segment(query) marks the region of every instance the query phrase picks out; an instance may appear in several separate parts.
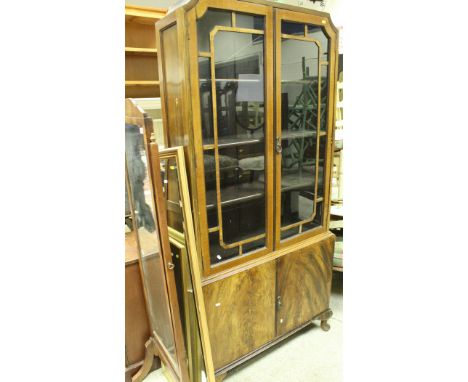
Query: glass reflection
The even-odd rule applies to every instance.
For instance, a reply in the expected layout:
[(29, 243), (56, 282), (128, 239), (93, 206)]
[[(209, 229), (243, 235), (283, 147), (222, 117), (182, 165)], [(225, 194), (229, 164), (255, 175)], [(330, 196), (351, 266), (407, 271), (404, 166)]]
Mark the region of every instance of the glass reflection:
[[(309, 219), (313, 216), (315, 209), (314, 203), (316, 180), (317, 141), (320, 99), (319, 98), (319, 50), (316, 43), (291, 39), (282, 39), (281, 46), (281, 96), (282, 124), (281, 199), (281, 226), (285, 227)], [(282, 230), (282, 239), (300, 232), (291, 227), (290, 229)], [(291, 32), (287, 22), (282, 25)]]
[(134, 210), (136, 232), (140, 246), (142, 276), (147, 297), (148, 311), (152, 329), (160, 339), (166, 348), (169, 354), (176, 364), (174, 337), (171, 320), (169, 304), (165, 280), (164, 267), (161, 252), (156, 216), (153, 205), (153, 196), (148, 171), (148, 167), (143, 134), (143, 129), (136, 125), (125, 124), (125, 143), (126, 161), (129, 183), (129, 198), (131, 198)]
[(321, 55), (320, 60), (323, 61), (327, 61), (328, 57), (328, 38), (325, 33), (323, 28), (319, 26), (312, 25), (308, 25), (307, 28), (307, 36), (314, 39), (318, 40), (320, 44), (321, 48)]
[(231, 23), (232, 17), (231, 12), (218, 10), (208, 9), (203, 16), (197, 22), (198, 49), (200, 51), (210, 51), (210, 33), (215, 26), (230, 26), (233, 24)]
[[(217, 120), (218, 150), (205, 148), (204, 157), (207, 212), (209, 227), (214, 228), (218, 227), (218, 209), (221, 208), (222, 217), (223, 241), (227, 244), (234, 244), (233, 248), (223, 248), (217, 230), (209, 235), (212, 263), (218, 263), (239, 255), (239, 247), (235, 245), (243, 242), (243, 254), (264, 247), (265, 240), (261, 239), (249, 244), (252, 237), (265, 234), (265, 178), (264, 174), (265, 142), (264, 138), (265, 130), (264, 79), (263, 61), (264, 49), (263, 38), (256, 34), (220, 31), (216, 35), (214, 41), (214, 56)], [(212, 124), (205, 123), (204, 144), (214, 144), (213, 134), (209, 134)], [(205, 65), (209, 64), (209, 60), (200, 60), (200, 69), (206, 82), (212, 80)], [(260, 21), (249, 15), (239, 18), (239, 14), (236, 19), (243, 24), (250, 23), (260, 25)], [(217, 201), (216, 182), (219, 175), (221, 201)], [(201, 99), (208, 101), (211, 95), (201, 91)], [(202, 108), (202, 117), (205, 110), (209, 110), (209, 104)], [(218, 164), (220, 174), (216, 175), (216, 163)]]

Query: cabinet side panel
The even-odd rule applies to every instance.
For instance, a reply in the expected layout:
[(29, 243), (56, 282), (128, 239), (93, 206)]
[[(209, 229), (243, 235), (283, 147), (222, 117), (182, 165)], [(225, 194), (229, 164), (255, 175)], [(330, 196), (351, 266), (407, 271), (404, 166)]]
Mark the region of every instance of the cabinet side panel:
[(209, 331), (212, 348), (214, 367), (218, 369), (230, 363), (270, 341), (275, 337), (275, 275), (276, 265), (274, 261), (248, 270), (203, 287)]
[(186, 145), (183, 124), (183, 107), (182, 103), (183, 89), (183, 66), (180, 61), (177, 28), (177, 24), (175, 24), (161, 31), (161, 51), (162, 68), (164, 92), (162, 103), (164, 103), (165, 113), (164, 127), (168, 140), (167, 147), (182, 146)]
[(277, 278), (278, 296), (280, 300), (277, 315), (277, 336), (285, 334), (310, 320), (328, 308), (331, 290), (332, 270), (332, 263), (335, 237), (331, 236), (314, 245), (294, 252), (282, 257), (278, 261)]
[(149, 337), (150, 333), (147, 316), (140, 272), (138, 262), (129, 263), (125, 268), (125, 335), (126, 357), (126, 366), (129, 366), (144, 359), (145, 351), (145, 343)]

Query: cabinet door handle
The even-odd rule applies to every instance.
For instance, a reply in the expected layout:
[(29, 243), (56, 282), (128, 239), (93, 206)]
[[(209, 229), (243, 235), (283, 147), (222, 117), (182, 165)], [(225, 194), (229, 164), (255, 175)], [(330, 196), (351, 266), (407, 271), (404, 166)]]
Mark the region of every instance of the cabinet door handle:
[(175, 265), (171, 262), (169, 262), (168, 261), (167, 266), (170, 270), (174, 269)]
[(282, 151), (282, 147), (281, 138), (277, 137), (279, 138), (276, 138), (276, 141), (275, 148), (276, 151), (279, 155)]
[(279, 309), (282, 305), (282, 301), (281, 296), (277, 296), (277, 306)]

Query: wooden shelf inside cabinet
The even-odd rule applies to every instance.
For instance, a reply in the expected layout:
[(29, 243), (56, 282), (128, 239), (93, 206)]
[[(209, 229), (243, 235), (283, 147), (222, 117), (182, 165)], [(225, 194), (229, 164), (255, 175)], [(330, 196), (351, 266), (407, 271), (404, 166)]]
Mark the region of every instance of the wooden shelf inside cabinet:
[(158, 52), (156, 46), (156, 34), (155, 23), (166, 15), (167, 9), (145, 7), (126, 5), (125, 12), (125, 98), (152, 98), (159, 97), (160, 93), (158, 73)]
[(157, 49), (149, 48), (129, 47), (125, 47), (125, 52), (126, 54), (145, 55), (157, 55)]
[(167, 9), (159, 8), (147, 7), (130, 5), (126, 5), (125, 10), (126, 22), (134, 22), (143, 24), (152, 23), (164, 17), (167, 13)]
[(128, 86), (150, 86), (159, 85), (160, 82), (158, 81), (125, 81), (125, 85)]

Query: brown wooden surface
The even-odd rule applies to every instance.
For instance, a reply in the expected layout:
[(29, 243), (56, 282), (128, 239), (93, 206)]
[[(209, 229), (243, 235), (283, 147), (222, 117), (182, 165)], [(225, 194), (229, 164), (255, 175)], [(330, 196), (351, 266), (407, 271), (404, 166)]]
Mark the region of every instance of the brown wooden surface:
[(125, 337), (126, 359), (126, 367), (144, 359), (145, 351), (145, 343), (150, 336), (150, 332), (145, 303), (144, 293), (143, 293), (141, 276), (138, 262), (133, 262), (125, 266)]
[(324, 206), (322, 226), (306, 231), (299, 235), (296, 235), (282, 241), (280, 240), (281, 232), (281, 154), (277, 154), (275, 163), (276, 179), (280, 179), (275, 183), (276, 191), (275, 195), (276, 201), (275, 234), (276, 240), (275, 244), (277, 248), (284, 248), (300, 242), (306, 239), (328, 231), (329, 213), (329, 199), (332, 165), (334, 114), (335, 105), (334, 102), (334, 92), (336, 79), (337, 57), (335, 53), (337, 41), (336, 30), (332, 25), (329, 14), (307, 10), (295, 9), (297, 12), (291, 10), (291, 7), (277, 4), (278, 8), (289, 8), (287, 9), (275, 9), (275, 22), (276, 33), (275, 58), (277, 70), (275, 74), (276, 88), (276, 126), (275, 133), (277, 137), (281, 137), (282, 133), (281, 118), (281, 71), (277, 69), (281, 67), (281, 24), (282, 20), (307, 24), (311, 24), (323, 27), (329, 38), (330, 53), (329, 64), (328, 87), (329, 89), (327, 125), (327, 144), (324, 186)]
[(277, 335), (282, 335), (305, 323), (328, 308), (331, 288), (333, 251), (334, 251), (334, 235), (314, 245), (294, 252), (277, 260), (277, 299), (277, 320)]
[[(189, 377), (183, 333), (176, 287), (173, 269), (168, 266), (171, 262), (171, 253), (169, 241), (165, 203), (159, 166), (159, 158), (157, 144), (150, 149), (148, 130), (144, 129), (149, 176), (152, 185), (154, 201), (154, 207), (156, 212), (162, 253), (162, 267), (164, 268), (166, 285), (169, 297), (170, 307), (176, 349), (176, 357), (177, 365), (166, 364), (180, 377), (180, 381), (188, 381)], [(165, 352), (166, 349), (160, 348), (159, 352)]]
[(128, 22), (125, 26), (125, 46), (130, 47), (151, 48), (155, 49), (155, 39), (154, 26), (150, 25), (146, 25), (135, 22)]
[[(132, 6), (125, 6), (125, 53), (125, 80), (134, 82), (141, 81), (158, 81), (158, 54), (156, 48), (155, 22), (163, 17), (166, 12), (164, 9)], [(159, 84), (154, 84), (150, 86), (137, 85), (133, 85), (126, 83), (125, 90), (125, 98), (155, 97), (159, 97), (160, 93), (159, 88)]]
[(165, 29), (161, 32), (160, 48), (163, 61), (162, 66), (163, 70), (164, 92), (165, 113), (167, 125), (171, 127), (168, 130), (168, 146), (173, 147), (178, 146), (183, 144), (185, 138), (183, 122), (183, 104), (182, 93), (183, 67), (179, 60), (178, 35), (177, 24)]
[[(160, 173), (158, 166), (154, 172), (153, 160), (159, 167), (159, 160), (157, 146), (152, 152), (151, 159), (149, 152), (149, 129), (144, 123), (144, 119), (134, 113), (133, 108), (127, 109), (126, 120), (139, 121), (139, 125), (143, 130), (146, 153), (148, 187), (144, 187), (146, 191), (151, 192), (151, 202), (152, 208), (155, 213), (154, 219), (157, 223), (157, 229), (151, 233), (142, 228), (138, 229), (137, 243), (139, 254), (146, 239), (151, 241), (152, 245), (146, 248), (144, 256), (140, 256), (140, 268), (145, 286), (144, 290), (148, 315), (157, 350), (158, 355), (176, 380), (188, 381), (188, 374), (185, 349), (174, 277), (174, 273), (169, 267), (171, 259), (166, 214)], [(129, 192), (129, 201), (132, 212), (133, 222), (135, 222), (132, 191), (127, 168), (126, 169), (126, 182)], [(167, 339), (163, 343), (162, 339)], [(173, 341), (168, 340), (170, 337)]]
[[(210, 271), (209, 262), (208, 228), (206, 222), (206, 206), (198, 76), (198, 55), (196, 19), (202, 17), (207, 8), (225, 9), (254, 14), (267, 14), (265, 26), (265, 63), (267, 71), (278, 64), (275, 60), (273, 45), (274, 33), (273, 17), (274, 9), (289, 9), (284, 15), (289, 17), (293, 13), (299, 13), (307, 22), (324, 26), (330, 38), (331, 53), (329, 63), (331, 69), (336, 63), (337, 32), (327, 14), (278, 3), (267, 3), (260, 0), (243, 1), (225, 0), (193, 0), (158, 22), (157, 29), (163, 30), (178, 21), (177, 38), (173, 40), (177, 45), (178, 55), (172, 54), (172, 61), (178, 60), (178, 65), (183, 72), (172, 69), (177, 91), (182, 96), (178, 108), (171, 106), (173, 115), (169, 115), (168, 99), (163, 99), (172, 82), (165, 83), (162, 64), (165, 59), (161, 47), (161, 37), (158, 37), (159, 73), (165, 127), (171, 136), (171, 145), (179, 144), (184, 146), (191, 193), (198, 254), (203, 254), (203, 293), (205, 297), (206, 312), (215, 368), (221, 373), (221, 366), (244, 361), (247, 354), (256, 353), (308, 323), (300, 324), (306, 317), (310, 320), (314, 311), (328, 308), (329, 290), (325, 264), (328, 258), (323, 251), (313, 252), (302, 249), (313, 244), (318, 248), (334, 239), (328, 230), (330, 167), (326, 168), (324, 198), (325, 210), (324, 227), (281, 244), (275, 242), (269, 252), (260, 257), (249, 256), (231, 261)], [(276, 265), (290, 257), (292, 262), (278, 265), (284, 278), (282, 282), (293, 285), (283, 285), (284, 297), (294, 294), (299, 298), (295, 303), (291, 302), (285, 307), (296, 317), (292, 319), (291, 328), (283, 336), (277, 337), (276, 328)], [(299, 286), (301, 277), (306, 278), (307, 288), (314, 288), (320, 296), (315, 300), (305, 300), (305, 307), (300, 307), (305, 297), (293, 290)], [(275, 106), (273, 82), (266, 81), (265, 86), (271, 102), (266, 98), (266, 118), (272, 121)], [(275, 157), (272, 139), (276, 137), (273, 126), (266, 135), (268, 151), (266, 159)], [(273, 239), (278, 215), (268, 219), (268, 231)], [(329, 129), (327, 138), (328, 152), (333, 149), (333, 131)], [(266, 169), (266, 175), (273, 179), (274, 165)], [(277, 203), (271, 190), (268, 197), (268, 203)], [(333, 114), (329, 113), (328, 124), (333, 125)], [(287, 281), (295, 272), (299, 275), (295, 280)], [(330, 80), (334, 79), (334, 71), (330, 70)], [(274, 81), (274, 73), (265, 79)], [(313, 281), (318, 274), (323, 281)], [(333, 83), (329, 90), (333, 98)], [(329, 110), (333, 112), (333, 99)]]
[(203, 288), (214, 366), (217, 369), (250, 352), (274, 338), (275, 334), (275, 277), (276, 265), (274, 261), (208, 285)]
[(133, 262), (137, 262), (139, 257), (138, 254), (137, 242), (135, 241), (137, 240), (136, 235), (134, 230), (132, 230), (132, 231), (125, 234), (125, 263), (127, 264)]
[(125, 81), (158, 81), (157, 68), (157, 56), (149, 55), (126, 55), (125, 60)]

